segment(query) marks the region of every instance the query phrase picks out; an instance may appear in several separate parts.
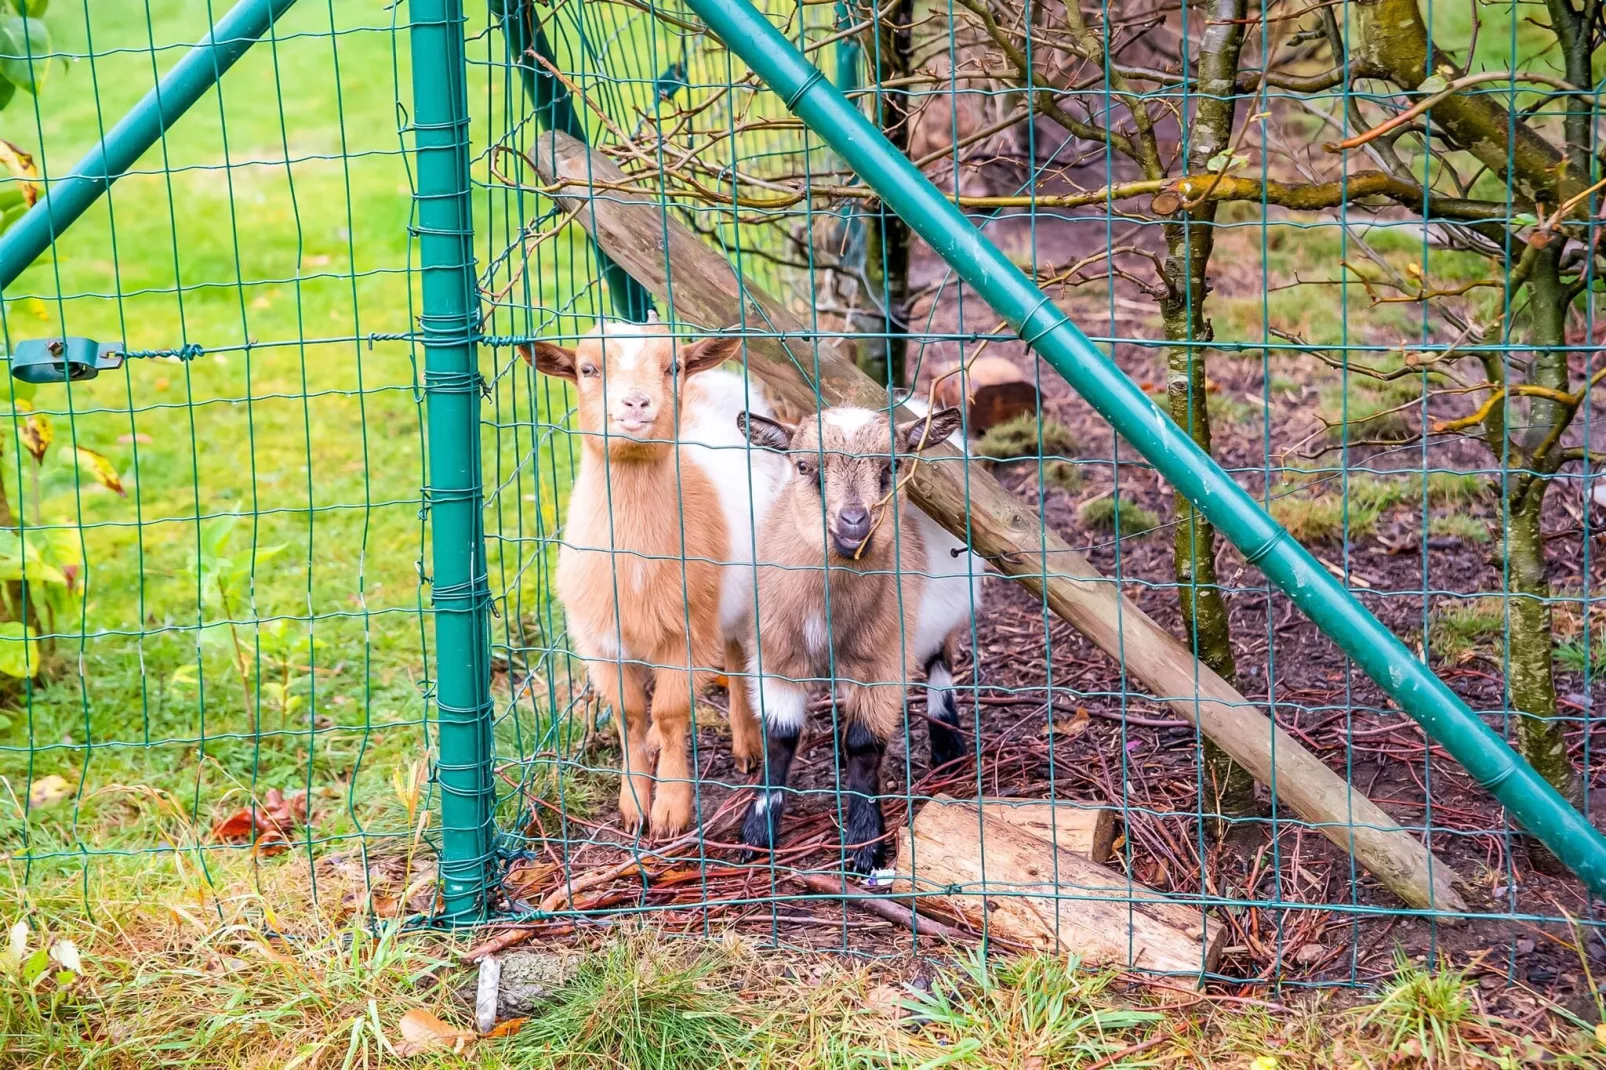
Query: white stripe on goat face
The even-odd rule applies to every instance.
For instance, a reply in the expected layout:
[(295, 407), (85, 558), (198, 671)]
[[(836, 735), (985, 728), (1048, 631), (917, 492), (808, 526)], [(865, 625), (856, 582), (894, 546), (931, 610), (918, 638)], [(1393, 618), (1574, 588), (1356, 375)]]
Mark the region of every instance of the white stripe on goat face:
[[(595, 437), (604, 432), (618, 441), (609, 444), (614, 452), (661, 452), (675, 435), (676, 383), (666, 374), (674, 353), (674, 344), (667, 327), (657, 324), (639, 324), (602, 321), (576, 346), (581, 372), (577, 382), (579, 396), (579, 426)], [(597, 370), (588, 376), (585, 370), (589, 364)], [(650, 447), (636, 444), (643, 441), (656, 443)]]

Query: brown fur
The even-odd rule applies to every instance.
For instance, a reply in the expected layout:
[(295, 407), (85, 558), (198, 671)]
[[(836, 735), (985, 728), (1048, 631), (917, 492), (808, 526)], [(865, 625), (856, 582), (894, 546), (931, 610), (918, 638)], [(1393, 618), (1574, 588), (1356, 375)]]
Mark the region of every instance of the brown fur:
[[(926, 571), (926, 551), (917, 526), (910, 519), (906, 492), (900, 489), (888, 500), (905, 460), (891, 461), (894, 430), (886, 414), (878, 414), (849, 431), (831, 421), (806, 418), (794, 429), (765, 420), (773, 430), (766, 445), (781, 446), (781, 434), (796, 468), (762, 528), (763, 561), (757, 569), (759, 659), (750, 670), (789, 680), (830, 680), (838, 684), (847, 715), (885, 741), (900, 723), (903, 689), (918, 668), (911, 647)], [(873, 527), (868, 543), (857, 555), (846, 555), (831, 534), (841, 510), (854, 503), (870, 508)], [(925, 433), (928, 443), (940, 442), (948, 433), (935, 423), (927, 435), (924, 418), (897, 427), (898, 454), (912, 453)], [(957, 410), (949, 410), (932, 420), (957, 421)], [(749, 418), (756, 443), (759, 421)]]
[[(722, 364), (739, 342), (721, 337), (678, 347), (666, 327), (629, 324), (629, 332), (654, 337), (621, 341), (591, 335), (571, 350), (542, 341), (526, 354), (541, 371), (574, 381), (578, 395), (577, 422), (584, 446), (557, 570), (556, 589), (593, 687), (616, 711), (625, 763), (619, 802), (623, 822), (634, 829), (648, 812), (655, 833), (674, 836), (690, 825), (693, 815), (693, 777), (686, 752), (694, 697), (734, 655), (733, 670), (742, 664), (739, 647), (727, 648), (718, 620), (722, 563), (729, 555), (729, 537), (716, 488), (675, 440), (677, 400), (682, 411), (696, 402), (696, 372)], [(731, 687), (732, 736), (740, 761), (750, 764), (758, 756), (758, 731), (741, 686)], [(654, 414), (647, 427), (622, 432), (609, 419), (626, 398), (644, 398)], [(650, 710), (644, 685), (654, 684)]]

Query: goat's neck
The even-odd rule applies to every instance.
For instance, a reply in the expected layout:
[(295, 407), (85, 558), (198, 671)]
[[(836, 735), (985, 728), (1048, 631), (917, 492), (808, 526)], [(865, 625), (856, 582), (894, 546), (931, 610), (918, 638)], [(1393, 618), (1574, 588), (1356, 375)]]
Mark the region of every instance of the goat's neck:
[(638, 491), (655, 498), (672, 492), (676, 484), (676, 449), (662, 442), (624, 448), (614, 446), (610, 455), (599, 445), (588, 445), (583, 453), (579, 478), (600, 484), (605, 480), (613, 491)]

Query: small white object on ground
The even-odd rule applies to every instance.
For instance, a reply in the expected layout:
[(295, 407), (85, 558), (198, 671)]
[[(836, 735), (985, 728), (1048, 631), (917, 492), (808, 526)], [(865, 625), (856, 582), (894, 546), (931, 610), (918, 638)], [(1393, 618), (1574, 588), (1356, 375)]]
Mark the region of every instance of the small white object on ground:
[(501, 970), (501, 962), (496, 955), (487, 955), (480, 961), (476, 997), (476, 1025), (480, 1034), (488, 1034), (495, 1026), (497, 1021), (498, 999)]

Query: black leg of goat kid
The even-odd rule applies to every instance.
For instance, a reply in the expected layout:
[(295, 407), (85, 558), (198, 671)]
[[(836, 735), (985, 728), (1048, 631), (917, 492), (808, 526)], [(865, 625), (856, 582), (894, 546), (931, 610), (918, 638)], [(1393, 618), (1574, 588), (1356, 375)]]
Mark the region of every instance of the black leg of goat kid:
[(842, 737), (845, 772), (845, 821), (841, 840), (849, 851), (849, 865), (859, 873), (870, 873), (881, 866), (885, 857), (884, 822), (879, 796), (881, 764), (886, 747), (885, 742), (856, 720), (847, 725)]
[(968, 750), (964, 734), (958, 731), (959, 717), (954, 694), (953, 677), (949, 661), (944, 652), (939, 652), (927, 661), (925, 668), (927, 677), (926, 690), (927, 725), (929, 734), (929, 766), (934, 770), (956, 761), (965, 756)]
[(802, 724), (771, 723), (765, 725), (767, 745), (764, 781), (748, 811), (742, 827), (742, 841), (755, 850), (772, 850), (775, 845), (784, 809), (790, 769), (801, 735)]

